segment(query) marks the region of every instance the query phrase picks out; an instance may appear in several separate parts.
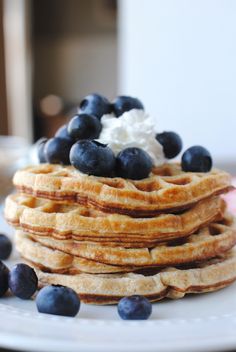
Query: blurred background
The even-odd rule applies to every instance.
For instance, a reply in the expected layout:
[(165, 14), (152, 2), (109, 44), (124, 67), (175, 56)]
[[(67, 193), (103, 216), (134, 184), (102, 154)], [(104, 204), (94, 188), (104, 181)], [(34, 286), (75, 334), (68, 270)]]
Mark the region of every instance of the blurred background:
[(75, 111), (81, 99), (90, 92), (102, 93), (112, 100), (118, 94), (125, 94), (138, 97), (155, 119), (158, 131), (167, 130), (174, 130), (182, 136), (185, 148), (195, 144), (202, 144), (210, 150), (217, 165), (236, 173), (235, 157), (236, 101), (236, 1), (231, 0), (0, 0), (0, 135), (10, 135), (22, 137), (21, 141), (25, 146), (42, 136), (52, 136), (56, 129), (65, 122)]

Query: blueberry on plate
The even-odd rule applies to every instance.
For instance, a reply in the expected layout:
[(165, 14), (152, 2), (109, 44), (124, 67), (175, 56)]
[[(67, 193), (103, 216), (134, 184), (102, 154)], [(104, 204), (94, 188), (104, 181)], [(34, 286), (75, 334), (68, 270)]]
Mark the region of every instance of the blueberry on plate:
[(4, 260), (8, 259), (12, 251), (12, 243), (10, 239), (4, 234), (0, 234), (0, 260)]
[(182, 149), (183, 144), (182, 141), (182, 140), (178, 134), (174, 132), (168, 131), (169, 132), (165, 132), (157, 134), (156, 133), (156, 138), (159, 143), (163, 146), (163, 150), (164, 154), (167, 159), (171, 159), (175, 157), (179, 154)]
[(113, 110), (115, 114), (117, 117), (121, 116), (124, 112), (129, 111), (133, 109), (139, 109), (144, 110), (144, 107), (142, 103), (139, 99), (133, 97), (127, 96), (118, 96), (114, 101), (112, 107), (113, 105)]
[(117, 155), (116, 162), (116, 172), (117, 176), (124, 178), (129, 179), (139, 180), (148, 177), (153, 165), (152, 160), (148, 153), (141, 148), (131, 147), (132, 148), (127, 148), (123, 150)]
[(56, 130), (55, 137), (63, 138), (61, 139), (67, 139), (72, 143), (73, 141), (68, 133), (68, 129), (67, 131), (68, 126), (66, 125), (61, 126), (57, 131)]
[(119, 316), (124, 320), (144, 320), (148, 319), (152, 312), (152, 305), (144, 296), (138, 295), (132, 295), (134, 296), (125, 297), (120, 300), (117, 307)]
[(47, 138), (44, 138), (44, 137), (40, 139), (36, 142), (37, 150), (38, 159), (40, 163), (45, 163), (47, 162), (45, 156), (44, 150), (46, 142), (47, 142)]
[(71, 141), (67, 139), (63, 139), (59, 137), (55, 137), (48, 140), (45, 145), (44, 151), (47, 162), (54, 164), (59, 164), (68, 165), (70, 164), (69, 155), (72, 144), (72, 142)]
[(2, 297), (7, 291), (9, 287), (8, 282), (8, 278), (9, 270), (5, 264), (0, 261), (0, 297)]
[(79, 114), (74, 116), (71, 120), (68, 125), (68, 132), (69, 136), (75, 140), (88, 139), (94, 139), (98, 138), (101, 130), (102, 129), (102, 125), (98, 118), (92, 115), (84, 114)]
[(75, 291), (68, 287), (63, 286), (59, 285), (51, 285), (45, 287), (40, 290), (36, 298), (36, 303), (38, 311), (42, 313), (73, 317), (79, 312), (80, 306), (80, 300), (78, 296)]
[(111, 176), (114, 170), (115, 166), (115, 157), (112, 150), (106, 145), (92, 140), (83, 140), (79, 141), (72, 146), (70, 153), (70, 161), (73, 166), (82, 172), (86, 174), (98, 176)]
[(36, 292), (38, 285), (38, 279), (34, 269), (27, 265), (23, 263), (21, 263), (16, 265), (10, 270), (9, 275), (8, 284), (9, 282), (9, 287), (12, 293), (16, 296), (22, 299), (28, 299)]
[(108, 99), (105, 97), (101, 95), (97, 94), (91, 94), (87, 96), (81, 101), (80, 106), (79, 113), (82, 113), (95, 116), (99, 119), (105, 114), (109, 114), (111, 111), (111, 105)]
[(186, 150), (182, 156), (182, 167), (183, 171), (188, 172), (207, 172), (211, 170), (212, 166), (212, 158), (208, 150), (201, 146), (193, 146)]

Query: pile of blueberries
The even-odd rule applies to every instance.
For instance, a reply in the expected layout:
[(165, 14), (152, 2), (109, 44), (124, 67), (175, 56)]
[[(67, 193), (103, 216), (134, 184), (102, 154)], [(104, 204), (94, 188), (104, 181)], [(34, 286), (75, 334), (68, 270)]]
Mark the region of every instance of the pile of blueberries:
[[(24, 300), (29, 299), (35, 294), (38, 288), (38, 278), (33, 268), (26, 264), (22, 263), (16, 264), (10, 271), (8, 268), (2, 261), (8, 259), (12, 251), (12, 244), (9, 238), (4, 234), (0, 234), (0, 297), (3, 297), (10, 288), (11, 293), (17, 297)], [(36, 305), (39, 312), (42, 313), (72, 317), (76, 316), (80, 308), (80, 301), (79, 297), (74, 290), (68, 287), (60, 285), (49, 285), (40, 290), (36, 297)], [(152, 309), (152, 305), (145, 297), (136, 295), (121, 299), (118, 305), (118, 313), (121, 318), (126, 320), (139, 319), (146, 319), (151, 315)]]
[[(12, 251), (12, 244), (9, 238), (4, 234), (0, 234), (0, 297), (3, 297), (9, 289), (13, 295), (21, 299), (30, 299), (36, 292), (38, 288), (38, 278), (33, 268), (26, 264), (22, 263), (16, 264), (11, 270), (1, 261), (8, 259)], [(78, 313), (80, 306), (80, 301), (78, 295), (71, 289), (67, 287), (49, 285), (40, 290), (36, 297), (36, 303), (38, 311), (44, 313), (68, 316), (74, 316)]]
[[(38, 144), (38, 156), (41, 163), (47, 162), (53, 164), (72, 165), (83, 173), (90, 175), (108, 177), (120, 177), (137, 180), (147, 178), (153, 166), (152, 160), (148, 153), (141, 148), (133, 147), (127, 148), (123, 150), (115, 157), (114, 153), (108, 146), (97, 141), (102, 130), (101, 117), (105, 114), (113, 113), (118, 118), (125, 112), (134, 109), (139, 109), (144, 110), (144, 106), (139, 99), (127, 96), (118, 96), (112, 104), (105, 96), (97, 94), (90, 94), (83, 99), (80, 105), (78, 113), (70, 120), (68, 124), (61, 127), (51, 139), (41, 139)], [(182, 168), (184, 171), (201, 172), (206, 172), (210, 170), (212, 166), (212, 161), (210, 153), (204, 148), (200, 146), (193, 146), (185, 151), (182, 157)], [(156, 134), (156, 139), (163, 147), (164, 154), (167, 159), (171, 159), (177, 156), (182, 149), (182, 141), (179, 135), (171, 131)]]
[(23, 264), (16, 264), (10, 271), (8, 268), (2, 261), (8, 259), (12, 251), (12, 244), (9, 238), (4, 234), (0, 234), (0, 297), (4, 296), (10, 287), (11, 292), (16, 296), (23, 299), (27, 299), (31, 297), (37, 289), (38, 281), (37, 277), (33, 269), (27, 265)]

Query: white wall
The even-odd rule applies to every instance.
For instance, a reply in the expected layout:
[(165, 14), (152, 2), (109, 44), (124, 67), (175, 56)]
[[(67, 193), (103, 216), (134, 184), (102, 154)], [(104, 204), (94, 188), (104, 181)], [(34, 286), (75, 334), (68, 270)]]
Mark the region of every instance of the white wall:
[(144, 103), (147, 109), (156, 119), (159, 130), (171, 130), (178, 131), (183, 137), (185, 148), (194, 144), (200, 144), (206, 146), (211, 152), (218, 163), (235, 159), (236, 149), (236, 1), (232, 0), (121, 0), (119, 17), (120, 71), (119, 93), (138, 96)]

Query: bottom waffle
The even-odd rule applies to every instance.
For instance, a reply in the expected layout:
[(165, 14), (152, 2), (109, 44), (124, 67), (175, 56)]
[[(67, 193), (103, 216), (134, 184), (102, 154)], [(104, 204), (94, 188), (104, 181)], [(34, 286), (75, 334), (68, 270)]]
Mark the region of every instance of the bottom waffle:
[(153, 302), (166, 297), (174, 299), (180, 298), (189, 293), (200, 293), (218, 290), (230, 284), (236, 280), (236, 249), (233, 249), (225, 255), (206, 262), (193, 268), (188, 268), (178, 269), (173, 267), (167, 268), (155, 274), (149, 275), (144, 275), (135, 273), (121, 274), (100, 274), (96, 275), (90, 274), (85, 274), (69, 275), (54, 273), (48, 273), (43, 271), (35, 264), (33, 264), (39, 279), (40, 286), (44, 286), (50, 284), (57, 284), (69, 286), (79, 294), (82, 301), (86, 303), (97, 304), (116, 304), (122, 297), (136, 294), (143, 295)]

